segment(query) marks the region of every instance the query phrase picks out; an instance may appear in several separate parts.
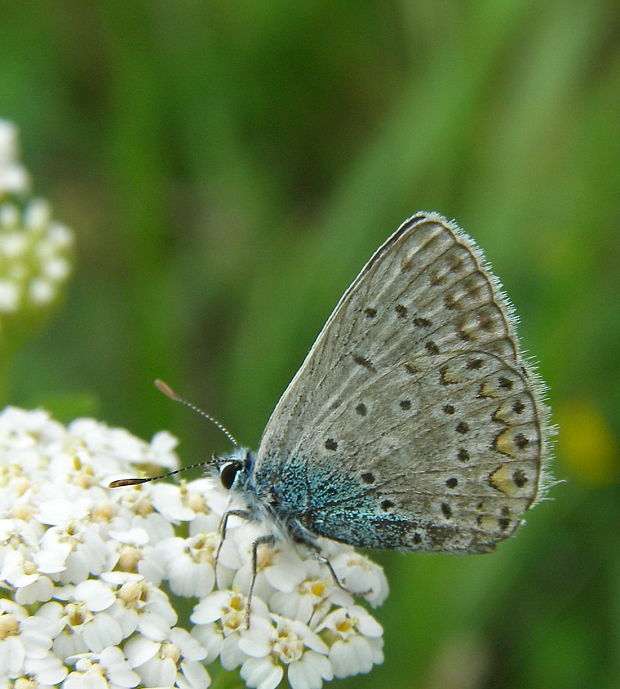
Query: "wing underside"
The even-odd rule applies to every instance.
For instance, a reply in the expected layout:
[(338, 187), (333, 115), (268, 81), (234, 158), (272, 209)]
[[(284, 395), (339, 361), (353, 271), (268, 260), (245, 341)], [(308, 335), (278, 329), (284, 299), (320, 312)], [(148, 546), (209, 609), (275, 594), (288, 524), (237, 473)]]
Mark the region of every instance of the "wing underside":
[[(309, 495), (308, 520), (316, 531), (337, 540), (376, 547), (387, 539), (389, 548), (482, 552), (514, 531), (520, 516), (539, 495), (542, 459), (545, 455), (546, 410), (540, 397), (540, 384), (520, 355), (511, 308), (475, 244), (461, 230), (438, 215), (420, 213), (408, 220), (380, 247), (343, 296), (269, 420), (256, 459), (257, 477), (266, 466), (286, 484), (287, 464), (302, 459), (308, 473), (346, 478), (347, 492), (332, 499), (321, 494)], [(354, 523), (362, 514), (363, 524)]]

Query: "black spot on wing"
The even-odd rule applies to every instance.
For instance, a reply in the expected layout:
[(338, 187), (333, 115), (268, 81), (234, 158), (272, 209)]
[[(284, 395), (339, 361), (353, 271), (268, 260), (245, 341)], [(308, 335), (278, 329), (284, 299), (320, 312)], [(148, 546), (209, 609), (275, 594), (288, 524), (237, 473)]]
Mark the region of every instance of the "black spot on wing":
[(355, 363), (373, 373), (376, 373), (376, 369), (370, 359), (361, 355), (357, 353), (352, 353), (352, 357)]

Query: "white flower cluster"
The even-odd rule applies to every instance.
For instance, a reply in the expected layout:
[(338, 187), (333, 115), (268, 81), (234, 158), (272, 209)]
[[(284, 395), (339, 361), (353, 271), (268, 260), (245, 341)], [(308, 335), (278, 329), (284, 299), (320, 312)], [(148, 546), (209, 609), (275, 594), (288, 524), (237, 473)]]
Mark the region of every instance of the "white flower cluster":
[(54, 302), (71, 271), (70, 253), (73, 243), (73, 233), (66, 227), (52, 219), (48, 203), (40, 199), (31, 200), (22, 210), (17, 204), (10, 202), (0, 203), (0, 315), (4, 316), (18, 312), (38, 310)]
[(0, 346), (14, 345), (33, 329), (56, 301), (71, 271), (71, 261), (73, 234), (69, 229), (52, 219), (49, 205), (41, 199), (33, 199), (28, 196), (29, 184), (27, 173), (18, 161), (17, 131), (14, 125), (4, 120), (0, 120)]
[[(211, 683), (205, 666), (218, 659), (225, 670), (237, 669), (248, 687), (275, 689), (286, 674), (292, 689), (320, 689), (324, 680), (366, 672), (382, 660), (382, 628), (354, 599), (351, 590), (377, 606), (387, 597), (387, 585), (382, 569), (349, 547), (324, 540), (324, 553), (347, 591), (337, 585), (325, 564), (287, 541), (259, 547), (257, 577), (251, 602), (246, 599), (252, 577), (251, 544), (266, 526), (231, 517), (216, 567), (221, 515), (230, 507), (228, 495), (207, 477), (181, 485), (160, 482), (113, 489), (107, 487), (111, 480), (135, 474), (139, 467), (176, 468), (175, 438), (162, 431), (148, 444), (125, 432), (85, 418), (64, 426), (52, 420), (46, 412), (7, 408), (0, 415), (0, 591), (0, 686), (25, 688), (61, 686), (66, 689), (154, 687), (205, 688)], [(166, 590), (194, 605), (188, 622), (180, 621)]]
[(4, 119), (0, 119), (0, 198), (7, 194), (22, 194), (27, 192), (29, 188), (29, 180), (28, 173), (19, 161), (19, 150), (17, 129), (14, 124)]

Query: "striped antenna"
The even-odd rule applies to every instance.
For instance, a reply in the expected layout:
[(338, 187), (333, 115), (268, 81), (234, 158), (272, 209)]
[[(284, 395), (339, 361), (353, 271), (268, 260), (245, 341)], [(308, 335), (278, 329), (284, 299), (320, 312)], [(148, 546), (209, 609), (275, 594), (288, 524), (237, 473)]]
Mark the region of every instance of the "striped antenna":
[(213, 460), (208, 460), (196, 463), (180, 469), (168, 472), (167, 473), (152, 477), (123, 479), (112, 481), (109, 485), (110, 488), (135, 485), (157, 480), (172, 476), (191, 469), (218, 462), (216, 458), (211, 459)]
[[(167, 384), (163, 380), (155, 379), (155, 385), (160, 391), (172, 400), (182, 403), (208, 420), (216, 426), (230, 441), (235, 447), (239, 447), (239, 444), (229, 431), (219, 422), (203, 410), (187, 400), (181, 397)], [(191, 469), (210, 464), (217, 463), (217, 458), (212, 459), (190, 465), (186, 467), (153, 477), (139, 478), (132, 478), (116, 480), (109, 484), (110, 488), (125, 486), (136, 485), (169, 477)]]
[(159, 379), (155, 379), (155, 385), (160, 391), (171, 399), (184, 405), (201, 415), (215, 425), (230, 441), (235, 447), (239, 447), (239, 444), (229, 431), (218, 421), (203, 410), (187, 400), (181, 397), (166, 383)]

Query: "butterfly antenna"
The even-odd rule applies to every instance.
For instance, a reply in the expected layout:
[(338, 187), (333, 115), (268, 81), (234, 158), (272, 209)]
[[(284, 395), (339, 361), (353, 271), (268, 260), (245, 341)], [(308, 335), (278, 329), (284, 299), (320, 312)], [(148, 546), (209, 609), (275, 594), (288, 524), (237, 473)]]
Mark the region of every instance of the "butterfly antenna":
[(138, 478), (132, 478), (116, 480), (111, 482), (108, 487), (113, 488), (124, 486), (136, 485), (161, 479), (169, 477), (194, 468), (207, 465), (217, 461), (214, 457), (213, 459), (196, 463), (183, 468), (152, 477)]
[(187, 400), (181, 397), (166, 383), (160, 379), (156, 379), (155, 382), (156, 387), (164, 394), (171, 399), (184, 405), (196, 412), (208, 420), (218, 428), (230, 441), (235, 447), (239, 447), (239, 444), (229, 431), (218, 421), (203, 410)]
[[(158, 379), (155, 382), (156, 387), (169, 398), (183, 404), (199, 414), (214, 424), (219, 430), (223, 432), (230, 441), (235, 447), (239, 447), (239, 444), (229, 431), (219, 422), (197, 406), (181, 397), (167, 384)], [(116, 480), (109, 484), (110, 488), (125, 486), (136, 485), (169, 477), (194, 468), (217, 462), (215, 457), (210, 460), (196, 463), (183, 468), (152, 477), (138, 478), (132, 478)]]

